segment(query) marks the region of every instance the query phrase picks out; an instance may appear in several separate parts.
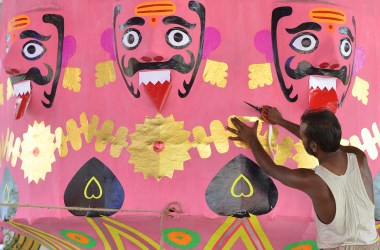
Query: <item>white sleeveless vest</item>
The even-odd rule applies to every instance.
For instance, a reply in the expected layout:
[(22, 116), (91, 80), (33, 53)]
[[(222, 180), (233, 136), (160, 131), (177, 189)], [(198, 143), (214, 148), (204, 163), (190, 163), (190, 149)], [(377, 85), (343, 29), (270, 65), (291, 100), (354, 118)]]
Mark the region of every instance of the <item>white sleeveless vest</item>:
[(323, 179), (330, 189), (335, 199), (336, 205), (336, 213), (333, 221), (329, 224), (322, 223), (316, 216), (317, 236), (317, 243), (319, 248), (331, 248), (348, 245), (365, 245), (377, 242), (378, 236), (375, 225), (374, 212), (375, 206), (367, 195), (355, 154), (348, 153), (348, 166), (345, 174), (341, 176), (337, 176), (322, 166), (317, 166), (314, 172)]

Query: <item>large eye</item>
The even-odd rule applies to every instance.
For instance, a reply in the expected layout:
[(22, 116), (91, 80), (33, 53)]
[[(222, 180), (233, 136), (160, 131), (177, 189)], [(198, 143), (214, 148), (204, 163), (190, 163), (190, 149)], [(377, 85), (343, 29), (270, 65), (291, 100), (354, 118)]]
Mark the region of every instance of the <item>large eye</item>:
[(168, 45), (176, 49), (181, 49), (185, 48), (191, 44), (192, 40), (190, 36), (187, 32), (187, 31), (181, 28), (177, 27), (169, 30), (166, 34), (166, 41)]
[(348, 38), (345, 38), (341, 40), (340, 45), (340, 52), (342, 56), (346, 59), (348, 59), (352, 53), (352, 46)]
[(46, 51), (46, 49), (44, 45), (38, 41), (34, 40), (32, 40), (24, 44), (22, 51), (22, 54), (25, 59), (30, 60), (36, 60), (42, 57), (42, 56)]
[(300, 53), (305, 54), (310, 53), (316, 50), (318, 46), (319, 42), (316, 36), (311, 33), (305, 32), (307, 33), (302, 33), (293, 38), (291, 42), (290, 43), (290, 47), (294, 48), (292, 49)]
[(132, 50), (138, 47), (138, 46), (141, 42), (142, 39), (141, 34), (138, 30), (131, 28), (129, 29), (127, 29), (123, 35), (122, 40), (123, 45), (126, 49), (131, 50)]

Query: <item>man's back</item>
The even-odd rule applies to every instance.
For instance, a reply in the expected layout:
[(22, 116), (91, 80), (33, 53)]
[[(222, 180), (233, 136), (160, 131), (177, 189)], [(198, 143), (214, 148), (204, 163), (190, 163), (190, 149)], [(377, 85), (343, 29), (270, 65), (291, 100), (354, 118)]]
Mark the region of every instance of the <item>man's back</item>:
[[(319, 247), (326, 248), (336, 247), (342, 245), (367, 245), (376, 243), (378, 236), (374, 224), (374, 204), (368, 195), (361, 175), (359, 166), (355, 154), (347, 153), (347, 167), (345, 173), (341, 175), (337, 175), (328, 169), (320, 165), (316, 167), (315, 172), (326, 184), (330, 190), (335, 202), (335, 215), (332, 221), (327, 224), (323, 223), (318, 217), (316, 219), (318, 234), (317, 242)], [(319, 207), (315, 207), (316, 213)]]

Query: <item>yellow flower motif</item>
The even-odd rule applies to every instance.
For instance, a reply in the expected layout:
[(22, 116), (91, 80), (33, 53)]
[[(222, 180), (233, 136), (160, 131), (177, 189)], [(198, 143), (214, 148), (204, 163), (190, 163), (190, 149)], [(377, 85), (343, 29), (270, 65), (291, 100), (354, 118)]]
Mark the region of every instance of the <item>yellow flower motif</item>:
[(146, 117), (144, 124), (136, 124), (136, 131), (132, 134), (130, 136), (132, 142), (129, 148), (127, 149), (131, 155), (129, 162), (130, 163), (135, 165), (135, 172), (143, 172), (145, 179), (153, 175), (158, 181), (164, 176), (170, 177), (171, 179), (175, 170), (183, 170), (183, 163), (191, 158), (188, 151), (192, 146), (188, 139), (191, 132), (183, 130), (183, 122), (176, 122), (171, 114), (168, 118), (163, 118), (162, 114), (157, 114), (155, 118)]
[(23, 136), (23, 140), (21, 143), (21, 147), (22, 151), (20, 157), (22, 161), (21, 169), (24, 171), (24, 178), (28, 177), (28, 182), (35, 181), (33, 182), (38, 183), (40, 179), (44, 180), (47, 172), (51, 172), (51, 164), (56, 161), (54, 154), (57, 145), (53, 142), (56, 135), (50, 133), (50, 126), (45, 127), (45, 125), (43, 121), (39, 124), (35, 121), (32, 127), (29, 124), (28, 130)]

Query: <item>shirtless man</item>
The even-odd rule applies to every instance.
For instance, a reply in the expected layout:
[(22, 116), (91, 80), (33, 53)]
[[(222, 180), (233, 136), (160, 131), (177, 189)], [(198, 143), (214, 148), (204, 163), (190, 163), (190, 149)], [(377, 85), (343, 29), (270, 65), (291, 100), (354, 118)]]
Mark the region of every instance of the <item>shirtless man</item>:
[(288, 186), (304, 192), (311, 198), (316, 216), (317, 234), (317, 243), (319, 248), (324, 249), (380, 249), (378, 245), (378, 236), (375, 225), (374, 214), (374, 197), (371, 173), (367, 163), (366, 155), (358, 148), (351, 146), (341, 146), (341, 127), (337, 118), (332, 112), (327, 110), (307, 111), (301, 116), (301, 125), (295, 124), (283, 118), (280, 112), (275, 108), (265, 106), (269, 114), (264, 118), (274, 124), (278, 124), (301, 139), (306, 151), (318, 159), (319, 165), (314, 169), (291, 169), (277, 165), (265, 151), (259, 141), (257, 135), (258, 121), (251, 128), (235, 117), (230, 120), (237, 129), (228, 127), (227, 129), (237, 135), (229, 139), (241, 141), (249, 145), (258, 163), (267, 174)]

